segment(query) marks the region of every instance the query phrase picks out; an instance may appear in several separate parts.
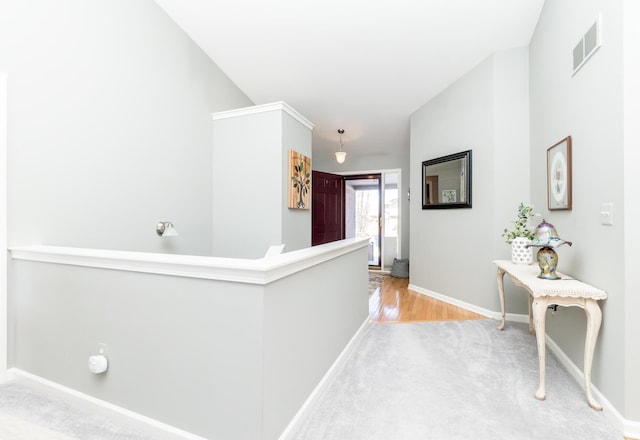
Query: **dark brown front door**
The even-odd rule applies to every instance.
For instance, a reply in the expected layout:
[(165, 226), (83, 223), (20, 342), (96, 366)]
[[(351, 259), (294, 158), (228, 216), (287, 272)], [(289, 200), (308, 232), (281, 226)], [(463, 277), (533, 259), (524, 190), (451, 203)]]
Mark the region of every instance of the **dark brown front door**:
[(344, 181), (342, 176), (318, 171), (313, 171), (312, 176), (312, 245), (317, 245), (334, 241), (340, 240), (344, 238)]

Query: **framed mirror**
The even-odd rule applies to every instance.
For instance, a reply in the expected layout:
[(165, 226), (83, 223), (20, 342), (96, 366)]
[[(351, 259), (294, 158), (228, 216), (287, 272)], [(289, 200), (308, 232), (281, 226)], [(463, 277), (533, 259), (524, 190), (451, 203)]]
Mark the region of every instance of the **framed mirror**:
[(462, 152), (440, 157), (422, 162), (422, 209), (472, 208), (472, 149)]

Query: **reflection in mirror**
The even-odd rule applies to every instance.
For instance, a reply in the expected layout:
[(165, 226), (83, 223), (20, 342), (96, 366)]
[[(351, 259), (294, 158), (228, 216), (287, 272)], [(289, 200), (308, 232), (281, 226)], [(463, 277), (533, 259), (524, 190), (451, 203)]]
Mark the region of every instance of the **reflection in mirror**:
[(471, 149), (463, 152), (453, 154), (422, 162), (422, 170), (423, 184), (422, 188), (423, 196), (422, 203), (424, 209), (461, 208), (471, 208)]

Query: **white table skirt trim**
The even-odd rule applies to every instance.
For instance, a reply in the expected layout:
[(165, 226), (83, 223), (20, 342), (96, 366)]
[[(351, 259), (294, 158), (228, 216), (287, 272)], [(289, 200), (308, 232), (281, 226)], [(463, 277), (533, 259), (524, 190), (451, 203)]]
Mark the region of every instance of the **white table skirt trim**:
[(562, 278), (558, 280), (551, 280), (536, 278), (540, 271), (538, 264), (527, 265), (515, 264), (508, 260), (496, 260), (492, 263), (504, 270), (512, 277), (528, 288), (534, 298), (550, 296), (577, 298), (588, 298), (598, 300), (602, 300), (607, 298), (606, 292), (602, 290), (589, 285), (559, 272), (555, 272)]

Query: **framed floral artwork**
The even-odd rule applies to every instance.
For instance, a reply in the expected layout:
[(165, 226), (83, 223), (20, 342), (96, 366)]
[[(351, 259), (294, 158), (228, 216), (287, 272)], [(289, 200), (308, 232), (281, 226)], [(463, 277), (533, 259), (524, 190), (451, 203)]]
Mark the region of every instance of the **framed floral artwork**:
[(456, 190), (442, 190), (442, 203), (456, 203), (457, 198), (456, 197)]
[(289, 150), (288, 167), (288, 208), (297, 209), (310, 209), (311, 201), (311, 158), (304, 155), (293, 150)]
[(571, 136), (568, 136), (552, 146), (547, 151), (547, 186), (548, 210), (568, 210), (572, 209), (572, 175)]

